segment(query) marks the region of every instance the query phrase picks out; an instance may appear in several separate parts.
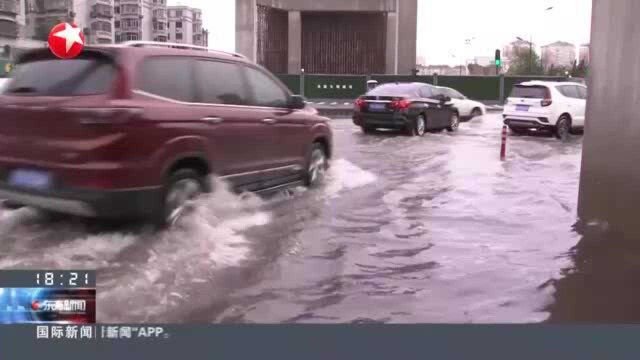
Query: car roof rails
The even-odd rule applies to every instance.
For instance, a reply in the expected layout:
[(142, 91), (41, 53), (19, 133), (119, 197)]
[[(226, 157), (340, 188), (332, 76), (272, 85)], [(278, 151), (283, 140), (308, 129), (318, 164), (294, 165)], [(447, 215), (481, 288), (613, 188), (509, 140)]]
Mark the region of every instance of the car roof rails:
[(179, 49), (194, 50), (206, 51), (208, 52), (222, 54), (240, 58), (246, 59), (246, 56), (238, 53), (219, 50), (211, 49), (206, 47), (188, 44), (178, 43), (161, 42), (147, 41), (129, 41), (121, 44), (122, 46), (127, 47), (163, 47)]

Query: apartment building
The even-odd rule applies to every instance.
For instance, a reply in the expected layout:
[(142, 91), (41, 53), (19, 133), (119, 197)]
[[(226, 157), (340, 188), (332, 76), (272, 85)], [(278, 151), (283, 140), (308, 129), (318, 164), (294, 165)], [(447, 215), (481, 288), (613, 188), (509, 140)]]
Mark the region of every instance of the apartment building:
[(75, 22), (84, 28), (85, 42), (89, 44), (108, 44), (113, 43), (115, 38), (114, 25), (114, 0), (76, 0), (74, 4)]
[(168, 26), (168, 16), (167, 11), (166, 0), (152, 0), (152, 7), (152, 40), (155, 41), (164, 42), (168, 41), (168, 35), (169, 31)]
[(15, 0), (0, 0), (0, 41), (4, 40), (8, 41), (11, 39), (17, 39), (19, 31), (18, 15), (20, 11), (20, 2)]
[(558, 41), (547, 45), (542, 46), (542, 62), (544, 67), (548, 68), (552, 66), (557, 67), (570, 67), (576, 59), (576, 50), (574, 44), (562, 41)]
[(580, 45), (579, 54), (579, 61), (588, 64), (590, 63), (590, 45), (591, 44), (588, 43)]
[(202, 17), (202, 12), (200, 9), (192, 8), (185, 6), (170, 6), (167, 8), (168, 16), (168, 41), (173, 42), (191, 44), (201, 46), (208, 46), (208, 32), (203, 28)]
[(114, 41), (117, 43), (126, 41), (143, 40), (150, 40), (143, 38), (143, 33), (149, 36), (149, 31), (143, 31), (144, 26), (143, 21), (151, 16), (150, 12), (145, 12), (150, 6), (145, 7), (146, 0), (114, 0)]
[(203, 46), (208, 46), (208, 33), (202, 26), (202, 10), (182, 6), (170, 7), (173, 14), (170, 30), (167, 0), (0, 0), (0, 46), (22, 47), (45, 46), (51, 28), (61, 22), (75, 23), (82, 27), (86, 43), (91, 44), (101, 44), (116, 43), (134, 40), (157, 41), (161, 42), (172, 41)]
[(90, 44), (105, 43), (112, 43), (114, 38), (113, 27), (113, 0), (17, 0), (19, 8), (23, 8), (24, 19), (19, 30), (19, 37), (22, 42), (36, 41), (42, 43), (46, 43), (51, 28), (61, 22), (70, 22), (75, 23), (82, 27), (86, 42)]
[(193, 27), (192, 44), (199, 46), (208, 46), (208, 41), (207, 30), (203, 29), (202, 16), (202, 10), (193, 8)]
[(32, 39), (37, 41), (46, 42), (50, 31), (52, 27), (61, 22), (75, 22), (74, 0), (26, 0), (24, 4), (25, 8), (25, 25), (21, 30), (20, 37), (26, 39)]

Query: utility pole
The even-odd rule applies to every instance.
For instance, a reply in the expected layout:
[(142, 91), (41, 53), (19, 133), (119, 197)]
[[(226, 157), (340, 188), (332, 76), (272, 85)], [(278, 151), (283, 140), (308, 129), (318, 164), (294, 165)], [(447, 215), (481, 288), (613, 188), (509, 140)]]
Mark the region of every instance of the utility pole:
[(531, 76), (532, 72), (533, 59), (532, 44), (532, 36), (530, 37), (529, 46), (530, 49), (529, 54), (530, 58), (529, 59), (529, 73)]

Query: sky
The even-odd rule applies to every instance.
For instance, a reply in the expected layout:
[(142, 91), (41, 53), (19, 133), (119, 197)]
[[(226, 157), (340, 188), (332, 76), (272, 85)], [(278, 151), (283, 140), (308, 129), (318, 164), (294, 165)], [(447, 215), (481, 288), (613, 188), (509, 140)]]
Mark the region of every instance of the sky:
[[(559, 40), (566, 41), (577, 45), (589, 42), (590, 36), (591, 8), (591, 0), (418, 0), (417, 56), (424, 58), (426, 65), (445, 64), (452, 65), (463, 64), (477, 56), (493, 56), (496, 48), (502, 49), (505, 45), (519, 37), (533, 41), (537, 47)], [(209, 47), (230, 51), (235, 50), (235, 0), (168, 0), (169, 5), (184, 5), (203, 9), (204, 27), (210, 30)], [(553, 5), (551, 11), (544, 10)]]

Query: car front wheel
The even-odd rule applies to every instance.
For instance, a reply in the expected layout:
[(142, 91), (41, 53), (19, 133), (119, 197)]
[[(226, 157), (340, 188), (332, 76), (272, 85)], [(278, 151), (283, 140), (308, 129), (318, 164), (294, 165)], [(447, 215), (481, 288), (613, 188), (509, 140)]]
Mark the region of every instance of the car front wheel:
[(414, 124), (414, 134), (418, 136), (423, 136), (426, 132), (426, 119), (424, 115), (419, 115), (416, 119), (415, 123)]

